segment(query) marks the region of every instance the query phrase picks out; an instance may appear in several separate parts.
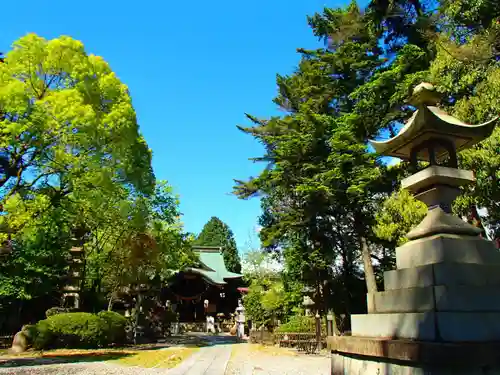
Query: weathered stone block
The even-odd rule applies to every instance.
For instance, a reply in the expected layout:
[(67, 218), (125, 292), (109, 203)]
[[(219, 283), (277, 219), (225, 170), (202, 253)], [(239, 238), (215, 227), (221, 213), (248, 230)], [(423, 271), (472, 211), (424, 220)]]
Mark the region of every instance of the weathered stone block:
[(423, 266), (412, 268), (406, 268), (384, 272), (384, 287), (386, 291), (389, 290), (419, 287), (424, 287), (436, 285), (457, 286), (485, 286), (489, 285), (494, 286), (500, 286), (500, 265), (485, 265), (468, 263), (438, 263), (436, 264)]
[(434, 298), (434, 291), (432, 286), (430, 287), (390, 290), (385, 292), (367, 293), (368, 311), (370, 313), (389, 313), (420, 312), (433, 311), (435, 307)]
[(434, 286), (434, 295), (437, 311), (466, 312), (500, 312), (500, 290), (498, 286), (442, 286)]
[(396, 263), (398, 269), (410, 268), (439, 263), (461, 263), (491, 265), (500, 265), (500, 252), (497, 250), (492, 242), (479, 237), (467, 236), (469, 237), (447, 234), (440, 234), (412, 241), (401, 246), (396, 249)]
[(384, 287), (385, 291), (392, 290), (409, 288), (434, 286), (433, 265), (428, 265), (419, 267), (394, 270), (384, 272)]
[(432, 341), (436, 339), (435, 332), (435, 312), (426, 312), (424, 313), (405, 313), (383, 314), (363, 314), (351, 316), (351, 328), (353, 336), (381, 337), (390, 338), (396, 338), (417, 339), (427, 341)]
[(446, 342), (500, 342), (500, 312), (426, 312), (424, 313), (409, 313), (375, 314), (352, 315), (351, 321), (352, 335), (357, 336), (431, 341), (442, 340)]
[(500, 312), (476, 312), (472, 313), (468, 312), (439, 312), (437, 315), (437, 326), (441, 340), (449, 342), (496, 342), (500, 341)]
[(439, 285), (419, 288), (397, 289), (374, 293), (367, 294), (368, 313), (389, 313), (424, 312), (429, 311), (483, 312), (500, 312), (500, 288), (497, 286), (487, 286)]

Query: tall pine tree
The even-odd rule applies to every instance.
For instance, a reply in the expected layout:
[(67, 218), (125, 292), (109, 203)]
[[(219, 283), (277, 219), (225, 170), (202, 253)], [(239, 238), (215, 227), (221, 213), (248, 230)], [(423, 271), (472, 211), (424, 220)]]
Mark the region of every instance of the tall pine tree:
[[(367, 140), (394, 136), (415, 110), (406, 102), (414, 87), (423, 81), (431, 81), (443, 95), (442, 108), (466, 122), (478, 123), (488, 120), (500, 112), (500, 101), (495, 94), (500, 86), (500, 12), (489, 3), (470, 0), (447, 1), (415, 0), (373, 0), (362, 10), (353, 2), (344, 9), (326, 9), (308, 19), (313, 33), (325, 42), (325, 47), (314, 50), (299, 49), (302, 58), (295, 72), (288, 76), (277, 76), (278, 96), (273, 100), (283, 112), (283, 116), (264, 119), (248, 116), (253, 126), (238, 127), (264, 145), (264, 154), (252, 160), (266, 163), (267, 167), (262, 173), (246, 181), (236, 180), (234, 193), (243, 199), (258, 195), (263, 197), (263, 207), (261, 239), (265, 248), (281, 251), (284, 257), (285, 273), (316, 288), (319, 301), (328, 305), (327, 297), (335, 293), (334, 311), (342, 314), (344, 308), (335, 301), (340, 294), (352, 295), (352, 276), (364, 268), (367, 290), (376, 290), (375, 274), (392, 263), (393, 245), (381, 241), (376, 213), (393, 206), (383, 200), (408, 171), (404, 164), (388, 168), (379, 155), (372, 154), (366, 146)], [(467, 211), (479, 205), (488, 209), (487, 224), (500, 240), (499, 180), (498, 178), (500, 127), (490, 139), (460, 154), (460, 166), (476, 171), (477, 184), (466, 189), (466, 194), (455, 204), (458, 211)], [(339, 281), (340, 291), (334, 291), (335, 281)], [(371, 264), (372, 259), (377, 260), (375, 269)], [(347, 313), (356, 311), (348, 307)]]
[(206, 223), (194, 243), (195, 245), (202, 246), (221, 246), (225, 264), (228, 270), (232, 272), (239, 273), (241, 272), (241, 263), (233, 233), (229, 226), (223, 222), (218, 218), (214, 216)]

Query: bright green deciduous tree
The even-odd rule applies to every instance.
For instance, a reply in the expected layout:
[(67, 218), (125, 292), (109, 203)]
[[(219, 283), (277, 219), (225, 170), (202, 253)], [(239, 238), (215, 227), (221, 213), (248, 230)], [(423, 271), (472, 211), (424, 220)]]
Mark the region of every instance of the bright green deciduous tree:
[(34, 34), (29, 34), (15, 42), (12, 50), (5, 55), (5, 63), (0, 65), (0, 200), (3, 214), (0, 219), (0, 226), (7, 227), (10, 234), (20, 230), (35, 217), (43, 214), (49, 206), (60, 205), (62, 199), (83, 195), (92, 190), (104, 191), (118, 184), (141, 194), (153, 193), (154, 179), (151, 166), (151, 153), (139, 131), (135, 113), (127, 87), (120, 80), (101, 57), (87, 54), (82, 43), (66, 36), (50, 40), (44, 39)]
[(406, 235), (409, 231), (423, 220), (427, 212), (427, 208), (425, 204), (414, 199), (412, 195), (407, 190), (401, 189), (394, 193), (384, 201), (380, 209), (377, 213), (374, 231), (375, 235), (384, 240), (393, 247), (401, 245), (408, 241)]

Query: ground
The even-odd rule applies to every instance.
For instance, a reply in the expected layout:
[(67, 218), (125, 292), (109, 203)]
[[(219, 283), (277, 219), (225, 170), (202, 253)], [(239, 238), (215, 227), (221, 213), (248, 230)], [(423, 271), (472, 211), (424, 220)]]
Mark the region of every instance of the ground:
[(249, 344), (241, 344), (232, 347), (232, 355), (224, 375), (326, 375), (331, 373), (329, 356), (324, 355), (309, 355), (299, 354), (295, 351)]
[(326, 355), (308, 356), (299, 354), (294, 351), (245, 343), (237, 343), (233, 337), (213, 336), (202, 340), (188, 341), (145, 347), (112, 350), (88, 351), (59, 351), (17, 356), (0, 355), (0, 374), (20, 375), (25, 374), (50, 375), (54, 374), (69, 375), (146, 375), (150, 374), (177, 375), (326, 375), (330, 373), (330, 360)]

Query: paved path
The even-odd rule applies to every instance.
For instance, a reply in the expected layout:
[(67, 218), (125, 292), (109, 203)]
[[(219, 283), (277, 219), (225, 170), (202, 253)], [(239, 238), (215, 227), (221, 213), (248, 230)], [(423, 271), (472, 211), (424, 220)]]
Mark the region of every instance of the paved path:
[(231, 355), (231, 344), (220, 344), (209, 347), (203, 348), (197, 352), (178, 366), (168, 371), (165, 375), (224, 375), (226, 371), (226, 367)]
[(251, 345), (247, 344), (242, 344), (233, 346), (233, 354), (226, 370), (225, 375), (331, 375), (330, 362), (330, 358), (326, 356), (319, 356), (302, 355), (290, 353), (286, 354), (285, 352), (271, 354), (268, 352), (257, 349), (253, 350)]
[(238, 344), (233, 337), (209, 337), (202, 337), (212, 345), (202, 348), (173, 369), (148, 369), (133, 367), (124, 367), (105, 362), (62, 364), (55, 364), (47, 363), (33, 366), (5, 367), (0, 366), (0, 374), (19, 375), (30, 374), (35, 375), (330, 375), (330, 361), (329, 357), (298, 355), (294, 355), (289, 352), (270, 349), (262, 349), (257, 346), (244, 343)]

